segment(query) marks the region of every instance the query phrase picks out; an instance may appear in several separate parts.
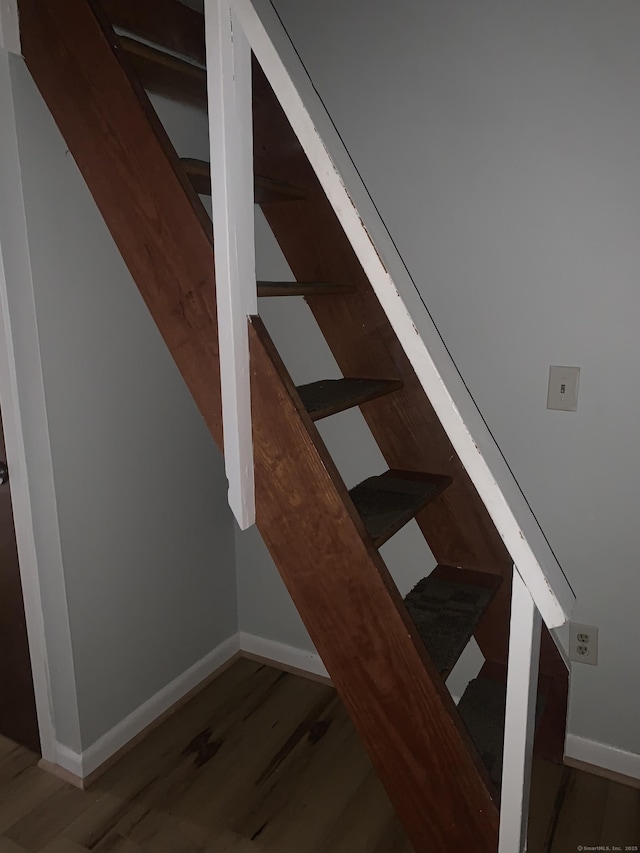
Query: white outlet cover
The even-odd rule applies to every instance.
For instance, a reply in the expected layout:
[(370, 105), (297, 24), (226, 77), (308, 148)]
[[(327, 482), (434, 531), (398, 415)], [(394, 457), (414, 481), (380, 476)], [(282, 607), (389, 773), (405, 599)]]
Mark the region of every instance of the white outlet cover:
[(570, 623), (570, 635), (569, 656), (571, 661), (596, 666), (598, 662), (598, 629), (596, 626), (577, 623)]
[(577, 409), (580, 368), (574, 367), (551, 365), (549, 372), (549, 380), (547, 404), (548, 409), (567, 411), (576, 411)]

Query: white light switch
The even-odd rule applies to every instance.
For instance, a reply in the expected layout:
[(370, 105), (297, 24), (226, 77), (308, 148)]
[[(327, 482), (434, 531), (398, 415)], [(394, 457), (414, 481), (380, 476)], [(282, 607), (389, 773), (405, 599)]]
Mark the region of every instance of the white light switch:
[(578, 391), (580, 367), (550, 366), (547, 406), (548, 409), (568, 411), (577, 411)]

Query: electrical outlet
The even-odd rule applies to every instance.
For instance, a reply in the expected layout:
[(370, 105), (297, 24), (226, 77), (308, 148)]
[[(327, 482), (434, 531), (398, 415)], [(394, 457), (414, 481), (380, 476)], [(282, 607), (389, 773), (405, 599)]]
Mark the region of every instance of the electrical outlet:
[(575, 623), (571, 623), (570, 628), (570, 660), (595, 666), (598, 662), (598, 628), (594, 626)]

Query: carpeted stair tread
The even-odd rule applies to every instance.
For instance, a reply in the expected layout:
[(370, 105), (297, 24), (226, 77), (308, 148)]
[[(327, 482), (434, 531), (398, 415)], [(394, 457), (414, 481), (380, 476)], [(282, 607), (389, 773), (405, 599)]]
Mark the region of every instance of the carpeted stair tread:
[[(263, 176), (254, 175), (254, 200), (256, 204), (263, 204), (290, 201), (298, 201), (307, 198), (307, 191), (303, 188), (292, 185), (282, 181)], [(201, 195), (211, 195), (210, 165), (207, 161), (190, 158), (182, 158), (181, 163), (196, 192)]]
[[(458, 710), (480, 755), (492, 781), (499, 787), (501, 783), (503, 758), (503, 748), (506, 702), (506, 683), (483, 677), (478, 677), (470, 682), (458, 705)], [(545, 702), (545, 697), (539, 694), (536, 711), (536, 721), (539, 721)]]
[(321, 380), (298, 387), (297, 390), (306, 408), (314, 421), (337, 413), (401, 389), (403, 385), (401, 381), (345, 378), (334, 380)]
[(350, 490), (350, 495), (375, 545), (379, 547), (411, 519), (452, 482), (449, 476), (391, 470), (379, 476), (370, 477)]
[(488, 586), (481, 577), (475, 584), (471, 572), (466, 572), (459, 581), (440, 577), (437, 568), (431, 575), (419, 581), (405, 599), (405, 605), (437, 669), (446, 679), (471, 638), (481, 617), (491, 601), (499, 582)]
[(354, 293), (356, 289), (353, 284), (346, 284), (322, 282), (257, 281), (258, 297), (303, 296), (317, 296), (338, 295)]

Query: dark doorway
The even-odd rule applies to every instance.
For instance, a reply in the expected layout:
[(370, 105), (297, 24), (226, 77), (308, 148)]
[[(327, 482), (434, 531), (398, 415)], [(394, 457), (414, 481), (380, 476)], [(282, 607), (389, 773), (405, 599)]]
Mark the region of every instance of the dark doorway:
[(40, 745), (31, 666), (13, 516), (10, 486), (6, 469), (6, 455), (0, 414), (0, 480), (8, 480), (0, 485), (0, 733), (13, 740), (39, 753)]

